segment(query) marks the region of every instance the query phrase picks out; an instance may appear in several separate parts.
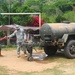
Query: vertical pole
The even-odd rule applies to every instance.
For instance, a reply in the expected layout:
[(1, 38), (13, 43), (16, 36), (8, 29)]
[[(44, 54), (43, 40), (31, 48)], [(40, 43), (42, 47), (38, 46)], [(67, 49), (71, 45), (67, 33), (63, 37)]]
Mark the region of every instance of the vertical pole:
[(41, 26), (41, 12), (39, 15), (39, 29)]
[[(10, 34), (10, 30), (8, 28), (7, 32), (7, 36), (11, 35)], [(7, 45), (10, 45), (10, 39), (7, 39)]]
[(1, 53), (1, 46), (0, 49), (0, 56), (2, 56)]
[[(10, 9), (11, 9), (10, 2), (11, 4), (10, 0), (9, 1), (9, 13), (11, 12)], [(9, 15), (9, 26), (10, 24), (10, 13)]]

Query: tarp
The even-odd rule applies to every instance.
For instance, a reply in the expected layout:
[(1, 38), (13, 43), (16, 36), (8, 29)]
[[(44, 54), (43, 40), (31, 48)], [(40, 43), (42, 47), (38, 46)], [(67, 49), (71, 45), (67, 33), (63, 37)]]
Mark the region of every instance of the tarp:
[(9, 27), (5, 25), (6, 26), (2, 25), (4, 26), (0, 26), (0, 30), (4, 31), (11, 30), (9, 31), (13, 31), (16, 30), (12, 27)]
[[(2, 25), (0, 26), (0, 30), (7, 31), (9, 28), (10, 31), (14, 31), (16, 29), (16, 25), (18, 24), (14, 24), (12, 25)], [(27, 27), (19, 25), (20, 29), (29, 30), (33, 30), (34, 31), (39, 30), (39, 27)]]

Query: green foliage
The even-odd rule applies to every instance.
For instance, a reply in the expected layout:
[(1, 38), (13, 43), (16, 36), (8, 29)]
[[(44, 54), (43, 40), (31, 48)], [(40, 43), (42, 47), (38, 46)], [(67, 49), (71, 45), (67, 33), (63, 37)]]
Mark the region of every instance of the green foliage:
[(63, 12), (71, 10), (73, 10), (73, 6), (72, 8), (73, 2), (69, 0), (57, 0), (55, 3), (56, 8), (57, 7)]
[(46, 13), (42, 13), (42, 19), (43, 17), (46, 22), (50, 22), (49, 19), (49, 17), (47, 17)]
[(0, 37), (4, 36), (3, 35), (3, 32), (1, 30), (0, 32)]
[(75, 22), (75, 11), (67, 11), (69, 12), (65, 12), (63, 16), (67, 18), (65, 19), (67, 19), (71, 22)]
[(31, 19), (30, 15), (19, 15), (15, 16), (12, 16), (12, 21), (13, 23), (21, 25), (26, 26), (29, 21), (31, 21)]
[(2, 15), (0, 18), (0, 24), (3, 25), (8, 25), (9, 23), (9, 16), (5, 15)]
[(63, 21), (68, 19), (66, 19), (66, 18), (60, 15), (59, 14), (56, 18), (56, 22), (58, 22), (58, 23)]
[[(70, 19), (70, 21), (75, 21), (74, 18), (73, 13), (68, 12), (71, 11), (73, 11), (73, 6), (75, 5), (75, 1), (73, 0), (12, 0), (14, 1), (10, 0), (1, 0), (0, 3), (0, 12), (3, 13), (9, 13), (7, 12), (16, 13), (20, 13), (35, 12), (41, 12), (42, 13), (42, 17), (45, 21), (46, 22), (58, 22), (62, 20), (62, 18), (65, 18)], [(2, 15), (4, 16), (0, 16), (0, 25), (1, 25), (9, 24), (9, 17), (10, 19), (10, 24), (16, 23), (21, 25), (25, 25), (26, 27), (27, 23), (27, 22), (31, 21), (31, 19), (30, 15), (27, 15), (23, 16), (25, 15), (19, 16), (20, 15), (14, 16), (6, 16)], [(67, 18), (68, 16), (71, 18)], [(58, 16), (61, 15), (63, 16)]]
[[(21, 10), (21, 6), (23, 6), (18, 2), (19, 3), (15, 3), (11, 8), (11, 12), (17, 13), (20, 12)], [(20, 10), (20, 11), (19, 11), (19, 10)]]

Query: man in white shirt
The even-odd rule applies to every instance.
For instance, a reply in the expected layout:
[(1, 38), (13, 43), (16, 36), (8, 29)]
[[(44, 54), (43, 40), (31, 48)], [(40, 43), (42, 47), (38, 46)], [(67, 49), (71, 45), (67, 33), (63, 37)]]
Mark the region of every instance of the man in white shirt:
[(19, 58), (20, 56), (20, 48), (23, 47), (24, 52), (26, 55), (26, 49), (23, 43), (24, 42), (26, 41), (26, 32), (25, 34), (23, 29), (20, 29), (20, 28), (17, 24), (16, 29), (11, 35), (7, 36), (9, 38), (14, 37), (12, 36), (16, 35), (17, 41), (16, 40), (17, 44), (17, 52)]

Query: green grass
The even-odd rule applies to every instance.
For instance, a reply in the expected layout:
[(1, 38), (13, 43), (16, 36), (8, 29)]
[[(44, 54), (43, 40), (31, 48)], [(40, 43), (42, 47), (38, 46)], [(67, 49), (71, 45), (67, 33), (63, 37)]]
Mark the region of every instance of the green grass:
[(8, 70), (4, 67), (0, 66), (0, 75), (9, 75), (9, 74)]
[(3, 45), (2, 50), (14, 50), (18, 47), (16, 45), (12, 45), (14, 46), (11, 45), (9, 46), (4, 46)]
[(26, 72), (19, 72), (19, 75), (62, 75), (63, 72), (60, 70), (59, 71), (56, 67), (52, 69), (48, 69), (40, 72), (28, 72), (30, 73)]
[[(66, 65), (69, 64), (69, 60), (68, 63), (64, 62), (63, 64), (61, 60), (60, 62), (62, 63), (60, 65), (53, 68), (49, 69), (39, 72), (18, 72), (18, 75), (75, 75), (75, 67), (74, 63), (70, 62), (72, 63), (70, 65)], [(57, 61), (58, 61), (58, 60), (57, 59)]]
[[(41, 72), (16, 72), (16, 73), (10, 71), (4, 67), (0, 67), (0, 75), (74, 75), (75, 74), (75, 60), (71, 60), (70, 63), (69, 63), (69, 60), (67, 58), (65, 62), (64, 59), (61, 59), (61, 58), (60, 59), (57, 59), (58, 64), (60, 62), (60, 65), (54, 67), (50, 69), (46, 69), (47, 70), (41, 71)], [(67, 65), (67, 64), (70, 64), (70, 65)], [(50, 61), (50, 59), (48, 59)], [(61, 60), (63, 60), (61, 61)], [(66, 62), (66, 61), (68, 61)], [(54, 61), (55, 61), (55, 60)], [(62, 62), (63, 61), (63, 62)], [(73, 61), (74, 61), (74, 62)]]
[[(1, 47), (3, 50), (13, 50), (17, 49), (17, 46), (15, 45), (6, 46), (8, 45)], [(33, 49), (41, 50), (41, 47), (34, 47)]]
[[(59, 66), (49, 69), (39, 72), (19, 72), (15, 73), (11, 72), (10, 74), (9, 70), (4, 68), (5, 67), (0, 67), (0, 75), (74, 75), (75, 73), (75, 64), (74, 67), (72, 66), (69, 67), (69, 66), (62, 64), (59, 65)], [(68, 71), (67, 72), (67, 70), (68, 70)]]

